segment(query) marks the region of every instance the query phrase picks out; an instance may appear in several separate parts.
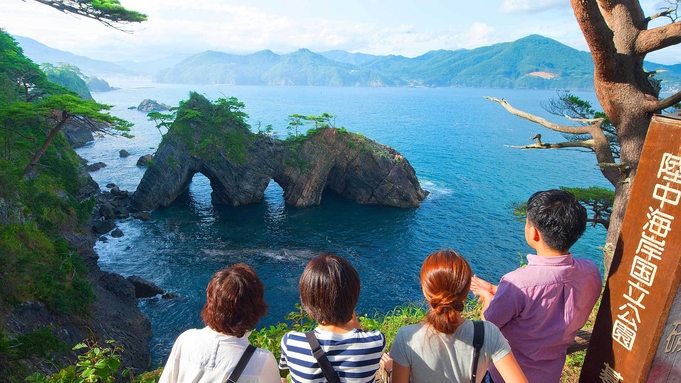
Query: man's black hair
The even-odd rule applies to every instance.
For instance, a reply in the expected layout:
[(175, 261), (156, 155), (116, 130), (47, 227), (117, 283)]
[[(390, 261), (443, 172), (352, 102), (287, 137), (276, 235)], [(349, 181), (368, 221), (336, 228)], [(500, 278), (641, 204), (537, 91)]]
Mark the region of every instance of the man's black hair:
[(527, 220), (538, 229), (542, 236), (544, 241), (549, 248), (560, 251), (568, 251), (573, 244), (579, 239), (586, 229), (587, 211), (572, 194), (563, 190), (552, 189), (550, 190), (537, 192), (530, 197), (527, 204)]

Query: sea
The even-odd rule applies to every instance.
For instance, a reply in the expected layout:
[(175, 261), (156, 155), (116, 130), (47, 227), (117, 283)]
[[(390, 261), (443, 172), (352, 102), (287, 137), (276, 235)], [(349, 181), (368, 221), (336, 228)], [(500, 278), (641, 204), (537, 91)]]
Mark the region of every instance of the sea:
[[(405, 303), (424, 304), (418, 278), (421, 263), (429, 253), (445, 248), (453, 248), (467, 259), (476, 275), (493, 282), (525, 261), (524, 255), (532, 251), (524, 241), (523, 224), (513, 214), (513, 203), (523, 202), (536, 191), (562, 187), (610, 186), (597, 169), (595, 154), (581, 150), (521, 150), (507, 146), (532, 144), (531, 137), (541, 132), (543, 142), (565, 141), (563, 136), (506, 112), (501, 105), (483, 98), (489, 96), (507, 100), (513, 106), (562, 124), (571, 124), (568, 120), (548, 114), (540, 105), (558, 94), (553, 90), (445, 88), (302, 87), (155, 84), (143, 81), (122, 80), (111, 83), (120, 90), (92, 94), (98, 102), (112, 105), (110, 113), (134, 123), (131, 139), (105, 134), (76, 152), (91, 163), (103, 161), (107, 166), (90, 174), (104, 191), (109, 183), (133, 193), (146, 169), (136, 165), (138, 157), (155, 152), (165, 131), (159, 131), (143, 112), (134, 109), (144, 98), (175, 106), (193, 91), (212, 99), (234, 96), (244, 103), (253, 131), (271, 124), (276, 137), (285, 138), (289, 114), (318, 115), (327, 112), (334, 116), (335, 125), (393, 147), (410, 161), (423, 188), (431, 192), (418, 208), (406, 209), (359, 204), (325, 192), (320, 205), (303, 209), (286, 206), (281, 188), (272, 180), (261, 202), (237, 207), (212, 205), (209, 181), (197, 173), (187, 191), (170, 206), (152, 212), (150, 222), (129, 219), (116, 222), (125, 236), (96, 242), (100, 268), (126, 276), (137, 275), (178, 296), (174, 299), (141, 299), (138, 306), (151, 320), (153, 336), (150, 342), (153, 367), (164, 363), (176, 337), (185, 330), (203, 326), (199, 315), (205, 301), (205, 287), (215, 271), (241, 261), (253, 266), (265, 286), (269, 313), (258, 323), (258, 328), (282, 322), (299, 301), (298, 277), (310, 259), (323, 252), (333, 252), (347, 258), (361, 276), (361, 293), (357, 309), (358, 314), (384, 314)], [(593, 261), (602, 268), (602, 251), (606, 229), (591, 226), (573, 249), (573, 254)], [(578, 91), (576, 95), (600, 108), (594, 93)], [(132, 156), (120, 157), (119, 150), (126, 149)]]

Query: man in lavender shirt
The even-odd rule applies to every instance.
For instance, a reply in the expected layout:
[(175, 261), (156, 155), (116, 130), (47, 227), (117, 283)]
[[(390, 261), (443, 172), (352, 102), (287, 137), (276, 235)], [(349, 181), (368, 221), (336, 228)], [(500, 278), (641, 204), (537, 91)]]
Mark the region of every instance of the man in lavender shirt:
[[(475, 276), (471, 285), (471, 291), (480, 297), (484, 319), (497, 325), (510, 344), (513, 353), (530, 383), (550, 383), (559, 382), (568, 346), (573, 342), (575, 334), (586, 322), (601, 292), (602, 282), (600, 272), (593, 262), (573, 257), (569, 250), (586, 229), (586, 209), (568, 192), (557, 189), (534, 193), (527, 203), (527, 218), (525, 228), (525, 237), (528, 244), (536, 251), (538, 255), (528, 255), (528, 265), (504, 275), (497, 287)], [(488, 373), (494, 383), (505, 382), (491, 365)]]

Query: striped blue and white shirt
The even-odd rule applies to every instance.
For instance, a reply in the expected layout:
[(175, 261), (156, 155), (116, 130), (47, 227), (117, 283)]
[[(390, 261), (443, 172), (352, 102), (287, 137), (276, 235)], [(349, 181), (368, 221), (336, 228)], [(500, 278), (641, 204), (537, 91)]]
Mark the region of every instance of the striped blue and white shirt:
[[(385, 337), (379, 330), (367, 331), (354, 329), (344, 334), (340, 334), (317, 329), (314, 332), (321, 346), (334, 369), (339, 375), (341, 382), (348, 383), (363, 383), (374, 382), (376, 372), (385, 347)], [(304, 333), (292, 331), (284, 335), (281, 342), (281, 355), (279, 366), (281, 370), (289, 370), (293, 383), (322, 383), (326, 382), (322, 371), (312, 353), (311, 348)]]

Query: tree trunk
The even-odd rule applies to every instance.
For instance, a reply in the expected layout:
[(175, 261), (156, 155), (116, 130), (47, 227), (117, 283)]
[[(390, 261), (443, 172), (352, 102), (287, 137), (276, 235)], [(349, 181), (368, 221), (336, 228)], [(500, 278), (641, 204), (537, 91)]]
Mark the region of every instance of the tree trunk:
[(26, 167), (23, 172), (24, 176), (30, 173), (47, 149), (56, 135), (60, 132), (61, 129), (64, 125), (72, 116), (63, 110), (60, 121), (51, 130), (44, 143), (36, 153), (30, 162)]
[(630, 0), (613, 1), (609, 0), (571, 0), (575, 15), (591, 51), (594, 62), (594, 87), (602, 108), (616, 128), (620, 143), (620, 180), (616, 187), (616, 194), (607, 237), (604, 264), (607, 271), (612, 259), (612, 252), (618, 240), (624, 214), (636, 173), (640, 156), (652, 115), (659, 103), (658, 99), (659, 91), (649, 82), (649, 76), (643, 68), (644, 57), (650, 51), (674, 44), (662, 40), (665, 36), (660, 36), (657, 42), (648, 34), (641, 37), (641, 34), (647, 32), (647, 20), (638, 2)]

